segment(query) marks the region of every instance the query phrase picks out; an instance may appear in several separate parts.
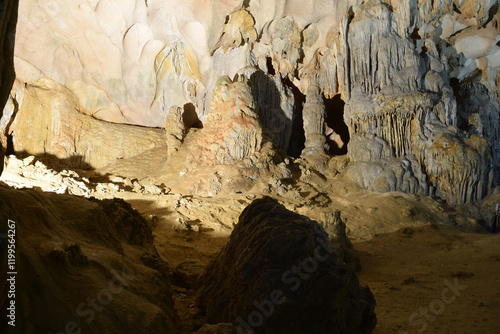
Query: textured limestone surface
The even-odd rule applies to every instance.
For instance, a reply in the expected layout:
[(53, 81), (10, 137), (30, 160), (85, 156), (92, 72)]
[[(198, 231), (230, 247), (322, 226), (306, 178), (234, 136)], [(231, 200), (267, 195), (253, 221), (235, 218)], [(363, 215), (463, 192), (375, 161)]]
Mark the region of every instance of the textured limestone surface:
[(194, 140), (192, 154), (188, 159), (190, 166), (203, 165), (223, 165), (237, 162), (246, 158), (260, 150), (262, 143), (262, 128), (260, 123), (252, 90), (245, 77), (240, 75), (234, 83), (228, 76), (223, 76), (216, 83), (212, 97), (211, 109), (203, 128)]
[[(247, 157), (259, 149), (259, 136), (237, 130), (221, 145), (212, 134), (232, 127), (233, 120), (217, 118), (220, 77), (237, 83), (245, 76), (249, 89), (244, 100), (250, 104), (252, 123), (261, 125), (263, 142), (270, 140), (276, 148), (295, 158), (301, 155), (320, 162), (324, 153), (347, 154), (351, 158), (350, 175), (362, 187), (380, 191), (402, 191), (436, 196), (456, 205), (481, 200), (500, 182), (499, 86), (500, 80), (500, 17), (498, 1), (458, 0), (370, 0), (316, 1), (276, 0), (222, 1), (126, 0), (119, 2), (112, 0), (47, 1), (20, 0), (14, 59), (17, 78), (29, 87), (48, 79), (54, 82), (77, 104), (79, 112), (107, 122), (164, 127), (170, 110), (188, 110), (205, 125), (195, 142), (202, 154), (194, 164), (224, 164)], [(13, 121), (12, 106), (8, 106), (1, 121), (3, 130)], [(179, 134), (170, 133), (170, 153), (179, 151)], [(137, 143), (151, 148), (150, 139)], [(19, 118), (18, 127), (26, 127)]]
[(149, 149), (164, 146), (166, 141), (165, 129), (159, 129), (112, 123), (100, 121), (89, 115), (84, 114), (77, 98), (65, 87), (50, 79), (41, 79), (28, 85), (17, 80), (5, 110), (4, 122), (0, 123), (5, 126), (2, 140), (7, 146), (8, 136), (11, 141), (12, 149), (19, 154), (46, 157), (54, 167), (79, 168), (100, 168), (118, 159), (135, 156)]
[[(21, 275), (16, 275), (16, 325), (13, 332), (6, 328), (6, 333), (21, 333), (61, 332), (68, 328), (104, 333), (109, 332), (143, 331), (176, 333), (176, 316), (168, 274), (168, 264), (160, 259), (153, 242), (151, 230), (144, 218), (127, 203), (120, 199), (96, 200), (91, 201), (73, 196), (37, 192), (33, 190), (20, 190), (10, 189), (2, 185), (0, 189), (0, 214), (2, 231), (7, 231), (7, 223), (15, 224), (16, 240), (22, 240), (22, 244), (17, 243), (16, 252), (17, 256), (16, 269)], [(2, 272), (8, 272), (7, 252), (2, 252)], [(0, 304), (6, 309), (10, 303), (7, 294), (3, 294)], [(0, 286), (3, 291), (9, 291), (9, 283), (4, 279)]]

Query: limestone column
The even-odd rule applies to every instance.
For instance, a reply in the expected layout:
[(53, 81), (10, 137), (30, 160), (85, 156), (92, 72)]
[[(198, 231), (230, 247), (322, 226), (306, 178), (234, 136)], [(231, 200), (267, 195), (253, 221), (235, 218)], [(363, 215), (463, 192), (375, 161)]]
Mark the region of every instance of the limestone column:
[(307, 90), (306, 99), (303, 111), (303, 119), (305, 138), (305, 147), (302, 152), (301, 157), (320, 154), (325, 154), (325, 147), (326, 139), (324, 135), (325, 113), (325, 107), (316, 78), (311, 80), (311, 81)]

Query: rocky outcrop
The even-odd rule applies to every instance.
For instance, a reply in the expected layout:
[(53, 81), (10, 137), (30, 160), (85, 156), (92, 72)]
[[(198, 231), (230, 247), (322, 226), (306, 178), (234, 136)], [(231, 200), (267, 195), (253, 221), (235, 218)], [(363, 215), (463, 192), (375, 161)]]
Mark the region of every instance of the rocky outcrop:
[[(28, 333), (76, 331), (104, 332), (159, 332), (176, 333), (177, 320), (169, 280), (169, 266), (160, 259), (152, 241), (151, 231), (146, 221), (123, 200), (92, 201), (71, 196), (37, 192), (33, 190), (14, 190), (1, 186), (0, 191), (0, 227), (2, 235), (10, 228), (15, 230), (16, 259), (14, 267), (8, 268), (6, 242), (2, 243), (2, 272), (16, 271), (15, 287), (16, 327), (5, 326), (16, 330), (5, 333)], [(7, 309), (9, 302), (6, 292), (0, 301), (2, 308)], [(4, 280), (0, 285), (1, 291), (9, 291), (9, 281)]]
[(249, 84), (254, 95), (259, 118), (263, 129), (263, 134), (269, 137), (276, 148), (280, 149), (287, 153), (293, 153), (294, 148), (293, 145), (296, 134), (294, 130), (298, 123), (302, 121), (297, 108), (292, 90), (286, 86), (280, 76), (268, 74), (256, 67), (247, 67), (239, 71), (237, 75), (243, 75), (249, 79)]
[(244, 329), (262, 333), (275, 333), (279, 332), (294, 333), (371, 333), (376, 321), (374, 311), (375, 300), (368, 288), (360, 288), (355, 274), (351, 269), (339, 263), (329, 243), (328, 236), (318, 223), (307, 218), (287, 210), (275, 200), (270, 198), (256, 200), (243, 211), (226, 245), (210, 263), (200, 277), (198, 302), (203, 309), (210, 323), (230, 322)]
[(154, 129), (121, 124), (116, 124), (100, 121), (84, 113), (85, 109), (79, 104), (73, 93), (63, 86), (51, 80), (43, 79), (35, 83), (27, 84), (17, 81), (4, 115), (5, 119), (0, 123), (5, 125), (4, 134), (12, 138), (12, 150), (17, 153), (31, 155), (44, 156), (51, 166), (57, 166), (65, 168), (100, 168), (120, 158), (131, 157), (154, 147), (165, 146), (166, 137), (164, 129)]
[(165, 127), (166, 131), (167, 142), (168, 152), (168, 156), (172, 156), (179, 148), (183, 141), (185, 135), (186, 129), (184, 122), (183, 115), (183, 109), (174, 105), (170, 110), (169, 114), (167, 115)]
[(337, 210), (333, 212), (326, 212), (322, 213), (319, 223), (322, 226), (329, 236), (330, 243), (335, 254), (342, 262), (349, 266), (354, 270), (357, 271), (361, 268), (360, 261), (352, 244), (346, 234), (346, 226), (341, 217), (341, 212)]
[(259, 121), (254, 98), (251, 88), (244, 76), (240, 76), (234, 82), (226, 76), (218, 79), (212, 96), (211, 109), (203, 128), (198, 134), (193, 143), (192, 154), (188, 159), (191, 166), (204, 165), (221, 165), (233, 163), (247, 157), (260, 150), (262, 143), (262, 127)]
[[(497, 130), (490, 128), (484, 132), (481, 127), (480, 119), (496, 120), (500, 109), (497, 103), (484, 103), (488, 106), (482, 111), (459, 106), (449, 83), (452, 68), (457, 69), (461, 61), (456, 50), (446, 45), (444, 40), (432, 38), (434, 32), (422, 29), (425, 23), (447, 15), (453, 10), (436, 1), (429, 14), (418, 12), (411, 2), (401, 2), (396, 10), (379, 1), (367, 1), (354, 11), (347, 27), (349, 54), (347, 70), (349, 77), (349, 86), (339, 85), (349, 89), (344, 117), (352, 138), (347, 149), (354, 162), (349, 171), (354, 180), (364, 188), (382, 191), (396, 190), (435, 195), (453, 204), (461, 204), (482, 199), (491, 189), (497, 158)], [(498, 100), (497, 92), (474, 95), (493, 97), (493, 101)], [(479, 21), (484, 19), (479, 10), (476, 14)], [(471, 124), (475, 123), (481, 130), (474, 130)], [(467, 2), (463, 8), (470, 9), (472, 5)], [(462, 98), (461, 105), (469, 99)], [(404, 25), (401, 18), (408, 20)], [(492, 52), (490, 47), (485, 53)], [(377, 41), (370, 47), (371, 41)]]
[(250, 41), (255, 41), (257, 38), (257, 33), (254, 27), (255, 22), (254, 19), (248, 11), (244, 10), (240, 10), (229, 15), (226, 23), (223, 29), (223, 33), (211, 52), (212, 56), (217, 49), (222, 48), (224, 53), (229, 49), (239, 47)]
[[(347, 147), (353, 163), (351, 176), (363, 187), (433, 194), (456, 203), (482, 198), (500, 180), (499, 105), (499, 5), (494, 1), (369, 0), (315, 1), (230, 1), (218, 2), (125, 0), (120, 6), (113, 0), (44, 3), (20, 0), (22, 24), (17, 33), (15, 62), (18, 78), (29, 85), (43, 78), (50, 78), (72, 92), (85, 113), (107, 121), (163, 127), (171, 106), (192, 110), (200, 120), (215, 129), (212, 102), (219, 103), (213, 94), (219, 94), (217, 80), (222, 76), (246, 76), (251, 90), (253, 109), (259, 116), (264, 136), (268, 136), (275, 146), (293, 156), (313, 156), (326, 151), (331, 154), (344, 154), (350, 137), (357, 141)], [(471, 164), (479, 167), (466, 173), (488, 179), (466, 181), (466, 174), (457, 175), (450, 163), (458, 159), (441, 161), (432, 144), (441, 134), (455, 131), (454, 126), (465, 132), (447, 138), (465, 150), (478, 150), (469, 139), (472, 134), (488, 140)], [(198, 143), (203, 150), (222, 155), (232, 143), (208, 147), (214, 140)], [(232, 152), (232, 158), (218, 157), (209, 164), (227, 163), (249, 154)], [(450, 195), (452, 184), (464, 182), (466, 196)], [(332, 120), (332, 99), (342, 99), (343, 110)], [(384, 145), (384, 157), (367, 161), (364, 157), (368, 151), (377, 156), (378, 145)], [(443, 165), (439, 177), (428, 174), (437, 170), (434, 165)], [(348, 127), (344, 134), (337, 132), (338, 127)]]

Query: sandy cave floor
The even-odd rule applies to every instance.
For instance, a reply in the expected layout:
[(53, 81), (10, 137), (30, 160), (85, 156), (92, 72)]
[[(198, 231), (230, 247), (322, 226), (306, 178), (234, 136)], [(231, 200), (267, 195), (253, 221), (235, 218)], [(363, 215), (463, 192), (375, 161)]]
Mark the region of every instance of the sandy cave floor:
[[(358, 275), (361, 284), (369, 286), (377, 301), (376, 311), (378, 320), (374, 333), (500, 333), (497, 313), (500, 307), (500, 234), (482, 233), (475, 220), (460, 213), (460, 208), (450, 208), (446, 203), (423, 196), (395, 193), (371, 193), (361, 189), (344, 177), (339, 176), (319, 186), (298, 182), (295, 187), (300, 196), (276, 196), (287, 208), (319, 220), (319, 212), (341, 210), (348, 234), (359, 254), (362, 268)], [(260, 192), (241, 194), (220, 194), (214, 197), (205, 197), (176, 193), (148, 194), (120, 189), (116, 191), (95, 192), (90, 195), (100, 198), (120, 197), (127, 201), (149, 221), (152, 227), (155, 245), (161, 257), (174, 269), (186, 261), (205, 266), (225, 243), (241, 211), (254, 199), (267, 194)], [(188, 287), (173, 284), (174, 300), (181, 322), (183, 333), (193, 332), (204, 323), (194, 301), (195, 291)], [(7, 173), (16, 183), (30, 182), (26, 178)], [(452, 290), (442, 291), (450, 285), (459, 287), (455, 296)], [(498, 201), (500, 196), (497, 192), (493, 201)]]
[[(398, 230), (387, 233), (377, 234), (370, 239), (354, 241), (354, 247), (359, 253), (363, 269), (358, 274), (361, 283), (370, 287), (376, 298), (378, 323), (374, 333), (500, 333), (497, 314), (500, 304), (500, 235), (474, 233), (450, 224), (408, 222), (402, 221)], [(207, 263), (225, 243), (230, 230), (198, 232), (180, 230), (167, 218), (158, 218), (166, 209), (157, 203), (128, 199), (146, 218), (156, 214), (157, 221), (154, 227), (155, 244), (162, 257), (174, 267), (188, 259)], [(174, 286), (176, 304), (186, 333), (191, 331), (200, 319), (194, 303), (194, 291)], [(386, 201), (386, 207), (378, 205), (378, 211), (392, 210), (392, 202), (401, 202), (400, 195), (394, 195)], [(444, 295), (445, 304), (441, 299), (443, 289), (451, 284), (460, 287), (455, 299), (449, 290)], [(231, 210), (228, 203), (239, 202), (233, 198), (221, 198), (217, 202), (226, 204), (226, 210)], [(356, 205), (347, 217), (355, 217)], [(230, 215), (237, 215), (238, 209), (232, 208)], [(365, 225), (377, 224), (375, 219)], [(224, 209), (220, 209), (222, 214), (226, 213)], [(240, 202), (245, 202), (243, 195)]]

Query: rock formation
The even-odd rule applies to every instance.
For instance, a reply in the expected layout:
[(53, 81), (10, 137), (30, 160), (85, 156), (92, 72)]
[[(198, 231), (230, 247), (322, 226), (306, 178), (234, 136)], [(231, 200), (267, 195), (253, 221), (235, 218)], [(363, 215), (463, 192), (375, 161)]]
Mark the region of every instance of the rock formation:
[[(114, 295), (108, 316), (92, 318), (92, 332), (239, 332), (245, 329), (260, 333), (369, 332), (375, 327), (374, 299), (369, 289), (360, 287), (353, 269), (360, 266), (347, 235), (365, 239), (403, 227), (440, 222), (477, 229), (492, 227), (500, 182), (500, 5), (498, 0), (226, 0), (222, 1), (172, 0), (5, 0), (0, 3), (0, 168), (0, 235), (9, 219), (18, 221), (20, 270), (19, 331), (30, 333), (62, 331), (72, 318), (82, 330), (88, 322), (68, 300), (80, 301), (101, 292), (103, 284), (122, 280), (116, 272), (124, 268), (136, 277), (119, 295)], [(234, 228), (230, 240), (204, 271), (212, 253), (173, 264), (173, 277), (152, 244), (159, 239), (169, 246), (190, 249), (196, 236), (217, 232), (226, 238)], [(178, 282), (176, 293), (191, 317), (188, 330), (175, 322), (170, 279)], [(124, 202), (113, 197), (123, 197), (151, 214), (148, 223)], [(249, 202), (266, 195), (280, 197), (291, 211), (266, 197), (247, 206), (236, 225), (234, 219)], [(196, 277), (202, 270), (198, 294), (199, 313), (194, 303)], [(158, 222), (155, 240), (149, 228)], [(105, 203), (90, 197), (109, 197)]]
[[(19, 0), (5, 0), (0, 5), (0, 50), (3, 50), (0, 54), (0, 119), (3, 115), (3, 110), (9, 95), (15, 78), (14, 61), (14, 39), (18, 13), (17, 14)], [(0, 174), (2, 173), (4, 161), (4, 155), (6, 147), (5, 143), (0, 142)]]
[(212, 96), (211, 109), (203, 128), (194, 140), (192, 156), (188, 158), (190, 165), (221, 165), (233, 163), (244, 159), (261, 149), (262, 141), (262, 128), (259, 121), (254, 98), (251, 88), (244, 76), (238, 76), (237, 80), (233, 82), (229, 77), (223, 76), (217, 81)]
[(304, 120), (305, 146), (304, 150), (302, 152), (302, 156), (316, 155), (325, 153), (325, 149), (326, 139), (324, 129), (325, 131), (325, 107), (318, 87), (316, 83), (310, 83), (308, 89), (304, 106), (303, 115)]
[[(415, 11), (411, 4), (401, 2), (397, 9), (379, 1), (367, 1), (355, 10), (347, 27), (348, 43), (350, 58), (348, 70), (350, 83), (346, 88), (349, 96), (344, 117), (352, 138), (347, 151), (356, 163), (351, 166), (351, 175), (362, 187), (384, 191), (396, 190), (435, 195), (453, 204), (462, 204), (483, 198), (491, 189), (493, 177), (498, 166), (496, 162), (496, 137), (482, 134), (476, 139), (468, 127), (458, 124), (459, 110), (450, 82), (450, 68), (459, 69), (461, 60), (454, 48), (446, 45), (444, 40), (433, 38), (434, 32), (428, 24), (439, 17), (449, 15), (449, 8), (436, 1), (430, 15)], [(498, 117), (498, 107), (490, 107), (495, 112), (483, 112), (484, 117)], [(414, 26), (405, 26), (400, 20), (402, 13)], [(425, 30), (417, 25), (426, 23)], [(494, 89), (492, 94), (498, 96)]]
[[(15, 65), (18, 79), (30, 86), (41, 80), (53, 80), (72, 93), (79, 111), (105, 121), (162, 127), (171, 107), (190, 108), (208, 127), (205, 138), (218, 127), (212, 104), (220, 105), (220, 77), (246, 77), (252, 112), (258, 115), (264, 136), (269, 137), (275, 147), (294, 157), (347, 151), (352, 160), (349, 173), (360, 186), (380, 191), (396, 190), (437, 196), (456, 205), (482, 199), (500, 179), (499, 90), (499, 5), (494, 1), (366, 0), (316, 1), (312, 4), (295, 0), (262, 2), (255, 0), (200, 3), (195, 2), (127, 0), (119, 6), (114, 0), (42, 3), (20, 0), (20, 24), (16, 36)], [(259, 144), (258, 136), (220, 145), (201, 140), (196, 143), (204, 152), (197, 163), (208, 160), (213, 164), (227, 163), (249, 155)], [(445, 138), (455, 149), (444, 152), (439, 144)], [(454, 168), (457, 162), (463, 162), (466, 168)], [(332, 102), (342, 100), (338, 110)], [(342, 127), (347, 128), (343, 134), (337, 131)], [(328, 150), (332, 144), (338, 149)]]
[[(16, 237), (16, 269), (19, 274), (15, 277), (16, 303), (16, 328), (5, 325), (6, 333), (27, 333), (81, 331), (102, 332), (145, 331), (176, 333), (176, 318), (169, 280), (169, 266), (160, 259), (152, 241), (151, 229), (143, 217), (122, 200), (91, 201), (72, 196), (42, 193), (31, 190), (21, 190), (8, 189), (2, 186), (0, 190), (0, 227), (3, 235), (7, 230), (7, 222), (14, 222)], [(13, 271), (7, 268), (7, 248), (3, 237), (1, 264), (3, 273)], [(7, 309), (7, 293), (2, 293), (0, 304), (3, 309)], [(4, 280), (0, 284), (1, 291), (7, 291), (8, 281)]]
[(256, 200), (243, 211), (226, 245), (211, 262), (199, 279), (199, 295), (198, 300), (210, 323), (230, 322), (244, 329), (262, 333), (275, 333), (279, 332), (294, 333), (370, 333), (375, 325), (376, 320), (374, 312), (375, 300), (368, 288), (360, 288), (355, 274), (351, 269), (341, 264), (331, 248), (327, 235), (317, 222), (287, 210), (275, 200), (268, 197)]
[(183, 115), (183, 109), (174, 105), (170, 110), (167, 116), (165, 125), (167, 141), (168, 152), (168, 156), (172, 155), (179, 150), (178, 149), (182, 143), (185, 135), (186, 129), (184, 122)]
[(166, 138), (164, 130), (103, 122), (85, 114), (86, 110), (79, 103), (75, 96), (65, 87), (49, 79), (41, 79), (40, 81), (28, 84), (16, 81), (0, 124), (4, 126), (2, 142), (7, 143), (7, 137), (11, 138), (12, 151), (22, 154), (44, 156), (51, 161), (50, 165), (65, 168), (100, 168), (118, 159), (133, 156), (152, 148), (166, 145)]
[(346, 225), (341, 218), (341, 212), (337, 210), (334, 212), (326, 212), (322, 214), (320, 224), (322, 226), (329, 236), (330, 243), (335, 254), (341, 261), (349, 266), (356, 271), (360, 269), (360, 262), (355, 250), (351, 242), (346, 235)]

